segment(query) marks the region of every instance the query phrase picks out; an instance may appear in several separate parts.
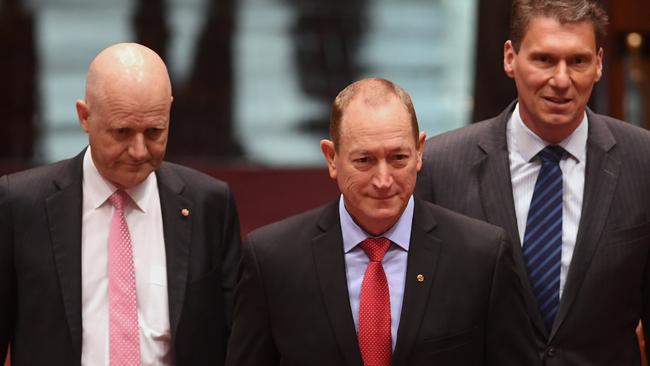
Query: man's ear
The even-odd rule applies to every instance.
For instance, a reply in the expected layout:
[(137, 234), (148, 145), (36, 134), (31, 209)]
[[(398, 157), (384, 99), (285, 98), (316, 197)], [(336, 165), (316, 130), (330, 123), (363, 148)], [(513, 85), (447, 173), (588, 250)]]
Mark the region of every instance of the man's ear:
[(332, 179), (336, 179), (337, 175), (336, 164), (335, 162), (336, 152), (333, 141), (326, 139), (322, 139), (320, 143), (321, 150), (326, 161), (328, 168), (329, 174)]
[(422, 164), (423, 160), (422, 159), (424, 151), (426, 138), (426, 133), (424, 132), (420, 132), (417, 143), (417, 171), (420, 171)]
[(89, 113), (89, 109), (85, 101), (81, 100), (77, 100), (76, 103), (76, 109), (80, 125), (83, 130), (87, 133), (89, 132), (89, 124), (88, 119)]
[(599, 81), (601, 79), (602, 75), (602, 70), (603, 54), (604, 52), (602, 47), (600, 47), (597, 53), (597, 57), (596, 60), (597, 64), (597, 68), (596, 73), (597, 71), (596, 80), (597, 81)]
[(503, 65), (505, 73), (510, 77), (514, 79), (514, 69), (516, 60), (515, 59), (516, 53), (513, 46), (511, 41), (509, 40), (504, 43), (504, 52)]

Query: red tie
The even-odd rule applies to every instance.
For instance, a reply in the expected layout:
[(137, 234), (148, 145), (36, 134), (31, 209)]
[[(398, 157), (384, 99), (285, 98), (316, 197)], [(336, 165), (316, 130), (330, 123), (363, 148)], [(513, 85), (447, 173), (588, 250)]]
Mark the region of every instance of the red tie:
[(390, 240), (382, 238), (368, 238), (361, 243), (361, 247), (369, 257), (370, 261), (365, 272), (361, 288), (359, 312), (358, 339), (364, 366), (390, 366), (392, 350), (391, 331), (390, 297), (387, 279), (381, 262), (390, 245)]

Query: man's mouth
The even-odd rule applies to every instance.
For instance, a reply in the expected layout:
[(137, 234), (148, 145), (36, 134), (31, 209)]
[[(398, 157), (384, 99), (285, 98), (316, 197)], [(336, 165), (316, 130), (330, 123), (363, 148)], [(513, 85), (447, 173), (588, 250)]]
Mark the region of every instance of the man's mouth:
[(567, 98), (550, 96), (545, 96), (544, 99), (554, 104), (560, 105), (564, 105), (569, 103), (573, 100), (571, 98)]

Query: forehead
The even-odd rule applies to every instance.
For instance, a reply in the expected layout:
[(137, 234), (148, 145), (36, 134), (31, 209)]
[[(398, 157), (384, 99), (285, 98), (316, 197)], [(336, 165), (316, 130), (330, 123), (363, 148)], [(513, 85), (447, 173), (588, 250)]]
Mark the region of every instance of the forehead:
[(596, 46), (596, 37), (594, 28), (591, 22), (587, 21), (563, 23), (552, 17), (540, 16), (531, 18), (527, 26), (525, 33), (521, 43), (522, 48), (533, 46), (566, 46), (581, 47), (595, 50)]
[(99, 111), (102, 118), (107, 122), (124, 124), (137, 122), (141, 123), (146, 122), (165, 122), (168, 120), (171, 102), (171, 97), (168, 97), (163, 94), (152, 91), (148, 93), (134, 93), (132, 91), (128, 93), (107, 93), (97, 100), (94, 106)]
[(350, 145), (346, 148), (359, 148), (360, 143), (368, 147), (376, 145), (384, 146), (414, 144), (413, 134), (410, 115), (405, 105), (396, 98), (392, 98), (383, 103), (365, 103), (362, 99), (352, 101), (345, 111), (341, 123), (341, 134), (340, 139), (343, 146)]

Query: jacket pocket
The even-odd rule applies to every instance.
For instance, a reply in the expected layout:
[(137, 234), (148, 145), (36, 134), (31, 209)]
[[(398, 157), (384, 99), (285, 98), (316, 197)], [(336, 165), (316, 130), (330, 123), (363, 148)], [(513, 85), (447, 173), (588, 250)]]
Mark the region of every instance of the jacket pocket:
[(617, 246), (643, 242), (650, 240), (650, 222), (644, 222), (644, 223), (632, 226), (627, 228), (619, 229), (605, 233), (605, 237), (604, 246), (608, 247), (611, 246)]
[(422, 352), (425, 352), (429, 354), (444, 352), (453, 350), (470, 344), (475, 342), (479, 328), (476, 326), (471, 328), (462, 330), (451, 334), (423, 340), (422, 342), (417, 345), (417, 349)]

